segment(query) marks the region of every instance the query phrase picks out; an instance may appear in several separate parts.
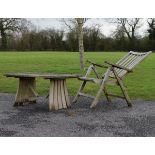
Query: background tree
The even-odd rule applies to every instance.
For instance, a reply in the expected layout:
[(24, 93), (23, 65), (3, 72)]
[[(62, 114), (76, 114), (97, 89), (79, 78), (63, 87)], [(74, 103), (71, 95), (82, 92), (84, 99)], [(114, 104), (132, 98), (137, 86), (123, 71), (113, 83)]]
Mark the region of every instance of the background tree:
[(115, 44), (115, 49), (118, 50), (127, 50), (128, 40), (126, 36), (126, 34), (122, 26), (117, 26), (116, 30), (113, 32), (113, 37)]
[(5, 50), (6, 50), (7, 46), (7, 37), (8, 33), (13, 32), (20, 30), (21, 26), (21, 20), (23, 19), (15, 18), (0, 18), (0, 32), (2, 45), (2, 49)]
[(149, 41), (148, 42), (150, 49), (155, 49), (155, 18), (148, 18), (147, 21), (148, 27), (148, 31), (147, 29)]
[(130, 48), (134, 49), (135, 47), (136, 35), (137, 31), (141, 26), (141, 19), (139, 18), (117, 18), (116, 21), (117, 25), (118, 24), (117, 28), (120, 32), (120, 30), (127, 35), (130, 45)]
[(83, 35), (83, 26), (86, 20), (85, 18), (76, 18), (76, 19), (78, 26), (78, 38), (79, 46), (80, 60), (80, 65), (81, 69), (84, 69), (84, 50)]
[[(62, 30), (55, 28), (39, 28), (34, 25), (27, 19), (20, 19), (18, 25), (20, 29), (16, 31), (6, 30), (6, 35), (7, 47), (5, 50), (16, 51), (73, 51), (78, 51), (79, 47), (78, 24), (76, 19), (67, 19), (67, 23), (70, 28), (66, 30)], [(142, 20), (148, 25), (148, 29), (145, 31), (141, 31), (142, 36), (140, 38), (138, 35), (138, 27), (132, 34), (132, 28), (130, 31), (128, 24), (126, 20), (130, 21), (132, 19), (125, 19), (124, 23), (126, 23), (125, 27), (129, 31), (129, 35), (133, 38), (134, 42), (132, 46), (127, 34), (122, 25), (117, 23), (117, 19), (113, 19), (112, 24), (116, 23), (116, 29), (108, 36), (104, 36), (104, 28), (99, 25), (94, 24), (88, 25), (83, 25), (82, 29), (83, 41), (84, 48), (83, 53), (89, 51), (89, 52), (94, 51), (128, 51), (132, 49), (136, 51), (146, 51), (155, 49), (154, 26), (154, 18), (150, 18), (146, 20)], [(1, 47), (2, 38), (0, 33), (0, 46)], [(138, 26), (141, 26), (142, 22), (138, 22)], [(1, 52), (4, 50), (4, 45), (2, 50), (2, 48), (0, 48)]]
[(56, 50), (60, 51), (63, 51), (64, 49), (63, 45), (64, 47), (64, 40), (63, 42), (64, 36), (64, 31), (62, 30), (49, 29), (48, 28), (47, 33), (49, 39), (50, 45), (50, 49), (54, 50), (52, 51), (58, 51)]
[(66, 35), (66, 40), (65, 40), (67, 48), (67, 50), (72, 51), (78, 51), (78, 38), (76, 30), (74, 29), (75, 30), (70, 30)]
[(91, 27), (85, 27), (83, 30), (83, 35), (84, 43), (85, 51), (99, 51), (104, 50), (104, 41), (105, 37), (102, 33), (101, 30), (101, 26), (99, 25), (95, 25)]
[(64, 20), (62, 21), (69, 27), (70, 31), (71, 29), (74, 33), (75, 31), (78, 37), (79, 52), (80, 56), (80, 67), (82, 71), (84, 68), (84, 50), (83, 35), (83, 28), (84, 24), (87, 20), (87, 18), (76, 18), (74, 19), (69, 19), (68, 21)]
[(149, 18), (147, 21), (149, 27), (147, 31), (148, 31), (149, 35), (149, 39), (151, 40), (155, 40), (155, 18)]

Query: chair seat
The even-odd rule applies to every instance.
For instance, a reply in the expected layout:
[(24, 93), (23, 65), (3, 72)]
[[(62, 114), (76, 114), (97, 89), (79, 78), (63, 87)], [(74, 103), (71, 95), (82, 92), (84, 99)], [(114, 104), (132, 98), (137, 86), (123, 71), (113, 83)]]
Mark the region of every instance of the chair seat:
[(80, 77), (77, 79), (84, 81), (88, 81), (93, 82), (99, 84), (102, 82), (102, 79), (93, 78), (85, 77)]

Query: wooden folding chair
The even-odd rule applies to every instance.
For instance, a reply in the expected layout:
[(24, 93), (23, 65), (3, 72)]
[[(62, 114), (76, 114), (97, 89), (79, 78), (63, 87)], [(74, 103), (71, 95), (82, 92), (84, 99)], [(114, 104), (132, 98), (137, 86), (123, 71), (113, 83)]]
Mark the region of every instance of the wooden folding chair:
[[(100, 87), (95, 97), (93, 97), (94, 99), (90, 107), (91, 108), (95, 107), (96, 106), (103, 91), (103, 92), (110, 103), (110, 96), (117, 97), (125, 99), (129, 107), (131, 107), (132, 106), (131, 101), (127, 92), (126, 88), (123, 83), (123, 79), (128, 73), (133, 72), (133, 68), (137, 65), (145, 58), (150, 54), (152, 53), (151, 51), (147, 52), (141, 53), (131, 51), (121, 59), (115, 64), (105, 61), (105, 63), (103, 65), (99, 64), (89, 61), (87, 61), (91, 64), (88, 69), (85, 76), (83, 77), (81, 77), (78, 79), (83, 81), (73, 101), (74, 102), (76, 102), (79, 96), (91, 97), (92, 99), (92, 96), (87, 94), (82, 93), (82, 91), (86, 85), (87, 82), (92, 82), (96, 84), (99, 84)], [(123, 96), (120, 96), (113, 94), (107, 92), (107, 85), (111, 85), (110, 84), (118, 85), (120, 88), (122, 92)], [(101, 78), (99, 75), (96, 69), (96, 67), (107, 68), (107, 70), (103, 76)], [(91, 74), (92, 70), (95, 74), (95, 78), (87, 77)]]

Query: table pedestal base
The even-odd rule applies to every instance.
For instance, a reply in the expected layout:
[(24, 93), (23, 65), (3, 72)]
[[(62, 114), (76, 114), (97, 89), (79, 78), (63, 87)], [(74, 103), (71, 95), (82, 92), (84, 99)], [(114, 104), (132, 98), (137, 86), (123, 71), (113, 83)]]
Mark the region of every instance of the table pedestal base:
[(16, 95), (15, 100), (14, 106), (21, 106), (25, 103), (27, 102), (31, 104), (34, 103), (36, 103), (36, 98), (38, 95), (36, 92), (36, 83), (35, 78), (30, 77), (32, 78), (30, 78), (26, 77), (28, 78), (23, 77), (25, 78), (20, 78), (19, 80), (19, 84)]
[(49, 98), (49, 110), (56, 110), (66, 108), (70, 106), (70, 102), (68, 94), (68, 92), (66, 84), (66, 79), (50, 79), (50, 83)]

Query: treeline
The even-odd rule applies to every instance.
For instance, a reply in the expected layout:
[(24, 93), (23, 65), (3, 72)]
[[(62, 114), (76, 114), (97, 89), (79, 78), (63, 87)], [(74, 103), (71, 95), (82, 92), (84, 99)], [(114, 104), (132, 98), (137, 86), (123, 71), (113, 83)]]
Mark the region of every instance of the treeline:
[[(8, 31), (5, 39), (7, 39), (5, 47), (3, 44), (2, 36), (0, 39), (0, 50), (3, 51), (5, 50), (10, 51), (78, 51), (78, 35), (76, 31), (76, 29), (71, 29), (67, 32), (63, 31), (64, 30), (51, 29), (39, 30), (39, 31), (34, 28), (32, 29), (26, 28), (18, 32), (12, 31)], [(134, 37), (133, 40), (130, 40), (123, 30), (122, 32), (120, 27), (119, 29), (118, 29), (109, 37), (104, 36), (101, 31), (100, 27), (94, 27), (96, 26), (89, 28), (87, 27), (83, 28), (83, 35), (84, 47), (85, 51), (127, 51), (131, 50), (140, 51), (145, 51), (154, 50), (155, 48), (155, 26), (153, 26), (154, 30), (149, 27), (148, 28), (147, 33), (148, 34), (142, 37)]]

